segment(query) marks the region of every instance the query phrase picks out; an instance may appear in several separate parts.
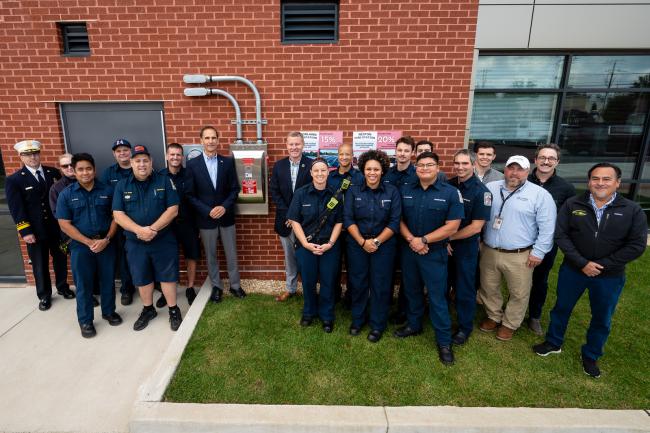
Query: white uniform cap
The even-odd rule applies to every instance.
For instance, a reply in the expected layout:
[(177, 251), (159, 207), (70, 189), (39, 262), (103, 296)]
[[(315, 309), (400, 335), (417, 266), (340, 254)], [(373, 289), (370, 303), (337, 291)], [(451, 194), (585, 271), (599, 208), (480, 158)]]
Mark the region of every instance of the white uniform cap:
[(14, 149), (20, 154), (25, 153), (35, 153), (41, 151), (41, 142), (34, 140), (24, 140), (19, 142), (14, 145)]

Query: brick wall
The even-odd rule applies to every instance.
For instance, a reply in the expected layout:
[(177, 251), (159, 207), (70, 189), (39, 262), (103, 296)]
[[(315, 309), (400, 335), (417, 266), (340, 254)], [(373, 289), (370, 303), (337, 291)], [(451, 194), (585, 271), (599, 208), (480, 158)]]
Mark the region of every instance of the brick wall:
[[(269, 123), (264, 128), (271, 164), (283, 156), (283, 138), (288, 130), (343, 130), (348, 143), (354, 130), (401, 130), (417, 138), (430, 138), (437, 146), (448, 172), (452, 151), (463, 146), (478, 6), (478, 0), (425, 0), (419, 1), (341, 0), (338, 44), (288, 45), (280, 44), (280, 1), (226, 0), (160, 1), (34, 0), (30, 1), (4, 1), (0, 14), (0, 69), (0, 142), (7, 173), (13, 173), (21, 164), (12, 147), (16, 141), (27, 138), (39, 139), (45, 144), (44, 163), (55, 165), (57, 155), (63, 152), (63, 138), (56, 101), (125, 101), (164, 100), (167, 139), (171, 141), (196, 142), (199, 128), (208, 122), (216, 125), (222, 134), (224, 147), (234, 139), (233, 112), (225, 98), (184, 98), (182, 76), (189, 73), (245, 76), (256, 84), (262, 95), (263, 116)], [(280, 245), (273, 231), (271, 216), (241, 217), (237, 221), (240, 267), (245, 278), (282, 278), (283, 264)], [(86, 21), (93, 55), (89, 57), (62, 57), (57, 21)], [(249, 89), (233, 82), (218, 85), (238, 98), (246, 118), (252, 118), (254, 99)], [(254, 138), (254, 127), (244, 127), (245, 137)]]

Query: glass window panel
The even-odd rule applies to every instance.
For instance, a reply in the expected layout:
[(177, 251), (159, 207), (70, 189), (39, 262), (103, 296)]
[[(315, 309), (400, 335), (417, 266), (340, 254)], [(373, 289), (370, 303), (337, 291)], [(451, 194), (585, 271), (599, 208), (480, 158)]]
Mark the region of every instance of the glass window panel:
[(638, 202), (645, 212), (647, 220), (650, 225), (650, 183), (641, 183), (638, 185), (637, 194), (634, 200)]
[(574, 56), (572, 60), (568, 83), (568, 87), (579, 88), (650, 88), (650, 56)]
[(493, 88), (498, 89), (520, 88), (525, 89), (558, 88), (560, 84), (564, 61), (564, 56), (479, 56), (475, 79), (475, 87), (481, 89)]
[(536, 94), (476, 93), (474, 97), (474, 101), (470, 131), (470, 140), (474, 142), (485, 141), (494, 143), (497, 149), (497, 162), (504, 162), (510, 156), (514, 154), (521, 154), (532, 158), (537, 144), (550, 142), (558, 95), (552, 94)]
[(648, 113), (650, 94), (626, 93), (568, 93), (564, 102), (558, 145), (563, 149), (563, 154), (560, 173), (574, 178), (576, 172), (583, 176), (587, 169), (596, 162), (611, 162), (620, 166), (624, 178), (632, 177), (635, 163), (641, 147), (645, 121)]

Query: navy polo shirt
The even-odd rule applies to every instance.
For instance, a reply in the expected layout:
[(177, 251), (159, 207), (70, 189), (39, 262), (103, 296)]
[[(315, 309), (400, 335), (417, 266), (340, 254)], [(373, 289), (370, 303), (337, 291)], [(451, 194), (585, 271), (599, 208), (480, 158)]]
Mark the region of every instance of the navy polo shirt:
[[(150, 226), (170, 207), (179, 204), (179, 199), (174, 183), (167, 177), (154, 172), (145, 181), (138, 181), (132, 173), (127, 179), (120, 180), (115, 187), (112, 207), (114, 211), (123, 211), (137, 224), (141, 226)], [(173, 237), (172, 233), (168, 230), (169, 226), (159, 232), (155, 239), (161, 239), (165, 233)], [(139, 242), (135, 233), (125, 230), (127, 239)]]
[[(327, 204), (334, 195), (336, 191), (328, 187), (323, 190), (317, 190), (314, 186), (312, 182), (296, 190), (287, 213), (287, 219), (300, 223), (306, 237), (313, 234), (319, 226), (321, 217), (323, 217), (327, 211)], [(329, 239), (333, 230), (334, 225), (342, 222), (343, 205), (340, 199), (338, 205), (330, 212), (326, 222), (316, 237), (316, 239)]]
[(401, 171), (397, 170), (397, 165), (393, 166), (389, 168), (388, 172), (383, 175), (382, 180), (383, 183), (387, 183), (395, 186), (399, 188), (405, 184), (412, 184), (418, 182), (414, 165), (410, 164), (406, 169)]
[(158, 174), (169, 177), (173, 182), (176, 188), (176, 191), (179, 197), (179, 211), (176, 220), (182, 222), (186, 222), (194, 224), (193, 217), (193, 209), (187, 199), (186, 178), (186, 169), (182, 166), (177, 174), (173, 174), (166, 168), (161, 169)]
[(344, 211), (343, 222), (346, 229), (355, 223), (363, 237), (377, 237), (387, 226), (395, 233), (399, 233), (399, 228), (401, 213), (401, 199), (398, 188), (388, 183), (382, 183), (375, 189), (369, 188), (365, 183), (361, 185), (354, 185), (347, 191), (344, 203)]
[[(454, 187), (439, 179), (435, 183), (424, 190), (419, 181), (414, 184), (404, 185), (401, 190), (402, 202), (402, 219), (414, 236), (420, 237), (432, 232), (444, 225), (446, 221), (463, 219), (464, 215), (463, 201), (459, 191)], [(436, 246), (444, 247), (447, 241), (443, 240), (429, 244), (429, 248)]]
[(350, 179), (351, 185), (360, 185), (366, 182), (362, 174), (358, 169), (352, 167), (349, 171), (344, 174), (339, 174), (338, 168), (334, 170), (329, 172), (327, 183), (328, 187), (333, 188), (335, 192), (339, 189), (344, 179), (346, 178)]
[[(492, 195), (484, 184), (480, 181), (476, 175), (472, 175), (466, 182), (459, 182), (458, 177), (454, 177), (448, 183), (457, 188), (460, 192), (463, 199), (464, 207), (464, 217), (461, 222), (459, 229), (468, 226), (474, 220), (482, 220), (489, 221), (492, 202)], [(478, 233), (465, 239), (458, 240), (453, 242), (459, 242), (474, 241), (481, 235)]]
[(119, 181), (123, 179), (127, 179), (132, 173), (132, 168), (123, 169), (117, 162), (104, 170), (100, 179), (103, 183), (113, 188), (114, 188)]
[[(112, 222), (112, 208), (113, 189), (109, 186), (95, 179), (93, 187), (90, 192), (75, 182), (61, 192), (57, 201), (56, 213), (58, 219), (69, 220), (74, 227), (82, 234), (87, 237), (91, 238), (99, 236), (104, 237), (109, 230)], [(72, 240), (73, 245), (81, 245), (78, 241)]]

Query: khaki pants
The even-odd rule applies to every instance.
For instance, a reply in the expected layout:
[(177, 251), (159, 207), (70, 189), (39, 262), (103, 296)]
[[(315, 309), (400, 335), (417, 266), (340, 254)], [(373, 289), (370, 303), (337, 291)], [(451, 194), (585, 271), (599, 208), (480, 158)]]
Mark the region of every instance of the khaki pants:
[[(519, 328), (525, 316), (529, 300), (532, 281), (533, 268), (529, 268), (526, 264), (530, 251), (526, 251), (519, 253), (508, 253), (500, 252), (482, 244), (480, 259), (480, 278), (481, 286), (479, 290), (479, 297), (483, 303), (488, 317), (496, 322), (501, 323), (507, 327), (514, 330)], [(504, 312), (501, 285), (502, 276), (505, 280), (509, 294), (509, 298)]]

